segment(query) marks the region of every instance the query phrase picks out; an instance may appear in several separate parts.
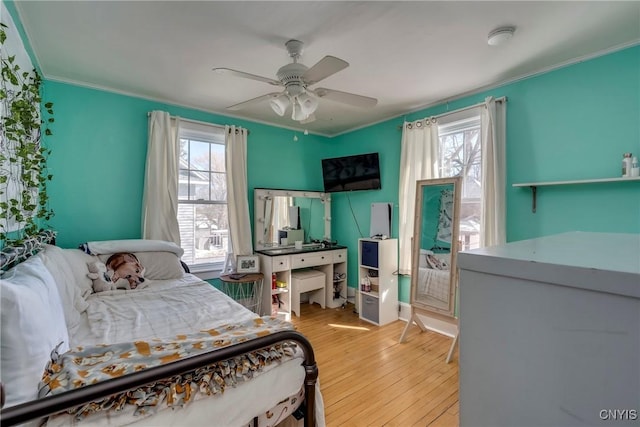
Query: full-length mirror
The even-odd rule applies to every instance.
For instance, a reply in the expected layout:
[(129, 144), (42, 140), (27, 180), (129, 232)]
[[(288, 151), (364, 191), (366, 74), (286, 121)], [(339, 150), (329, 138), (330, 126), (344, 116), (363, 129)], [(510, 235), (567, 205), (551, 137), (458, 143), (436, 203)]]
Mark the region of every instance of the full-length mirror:
[(256, 251), (271, 248), (294, 246), (296, 241), (307, 243), (317, 240), (331, 240), (331, 224), (330, 220), (331, 204), (330, 195), (326, 193), (307, 191), (268, 189), (254, 189), (254, 247)]
[(458, 237), (459, 218), (459, 178), (440, 179), (419, 181), (417, 186), (412, 259), (411, 290), (411, 304), (427, 310), (432, 310), (445, 315), (453, 316), (456, 284), (456, 273), (455, 262)]
[(457, 321), (455, 317), (455, 304), (457, 284), (456, 258), (458, 249), (461, 181), (460, 177), (420, 180), (416, 186), (416, 206), (414, 220), (414, 231), (412, 243), (411, 291), (410, 299), (412, 315), (399, 341), (404, 342), (408, 330), (414, 322), (423, 330), (434, 329), (424, 322), (420, 315), (436, 320), (440, 325), (444, 322), (454, 325), (451, 329), (457, 331)]

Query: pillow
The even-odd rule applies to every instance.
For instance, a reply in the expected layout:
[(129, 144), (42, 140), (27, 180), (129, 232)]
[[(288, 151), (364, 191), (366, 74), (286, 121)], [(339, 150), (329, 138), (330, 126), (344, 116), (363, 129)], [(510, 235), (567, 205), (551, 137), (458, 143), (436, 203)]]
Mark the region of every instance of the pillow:
[(99, 255), (126, 252), (130, 253), (147, 252), (171, 252), (180, 257), (184, 254), (184, 250), (179, 246), (176, 243), (162, 240), (140, 239), (126, 239), (122, 240), (111, 240), (87, 242), (80, 245), (80, 249), (89, 254)]
[(59, 354), (69, 350), (69, 340), (61, 301), (53, 278), (37, 255), (7, 271), (0, 282), (0, 351), (1, 380), (6, 391), (6, 406), (11, 406), (38, 398), (38, 389), (45, 367), (49, 361), (51, 352), (61, 343), (58, 349)]
[(434, 253), (434, 255), (440, 262), (445, 268), (446, 270), (450, 270), (451, 258), (451, 254), (449, 253)]
[(419, 267), (422, 268), (431, 268), (428, 262), (427, 261), (427, 256), (434, 253), (432, 251), (424, 249), (420, 249), (419, 263)]
[[(138, 259), (140, 263), (145, 270), (144, 277), (151, 280), (160, 280), (177, 279), (182, 278), (185, 272), (181, 264), (180, 259), (175, 253), (160, 251), (146, 251), (144, 252), (132, 252)], [(97, 256), (104, 264), (112, 254), (103, 254)]]
[(54, 278), (61, 300), (68, 332), (72, 336), (75, 334), (80, 326), (81, 320), (81, 313), (85, 311), (89, 305), (83, 296), (81, 288), (75, 285), (75, 276), (65, 257), (61, 248), (51, 245), (44, 245), (45, 250), (40, 253), (44, 264)]
[(87, 265), (88, 263), (96, 261), (96, 257), (85, 253), (79, 249), (62, 249), (62, 253), (68, 264), (74, 276), (74, 284), (79, 287), (83, 296), (85, 297), (93, 292), (92, 288), (93, 282), (87, 275), (89, 273)]

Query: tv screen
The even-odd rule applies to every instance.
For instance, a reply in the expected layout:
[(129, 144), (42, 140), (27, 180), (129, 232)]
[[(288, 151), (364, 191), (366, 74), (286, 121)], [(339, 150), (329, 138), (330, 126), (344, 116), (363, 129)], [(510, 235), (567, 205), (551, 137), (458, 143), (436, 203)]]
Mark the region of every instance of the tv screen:
[(365, 154), (334, 158), (322, 159), (322, 170), (323, 176), (324, 192), (335, 192), (361, 190), (381, 189), (379, 161), (378, 153), (369, 153)]

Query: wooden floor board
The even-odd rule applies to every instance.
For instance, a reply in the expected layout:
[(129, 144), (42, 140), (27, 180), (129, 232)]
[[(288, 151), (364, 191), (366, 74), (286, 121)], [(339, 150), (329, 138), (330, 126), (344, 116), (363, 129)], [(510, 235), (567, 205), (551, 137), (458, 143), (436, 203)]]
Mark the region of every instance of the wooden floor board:
[(459, 414), (458, 391), (458, 364), (456, 352), (451, 363), (446, 365), (445, 361), (452, 339), (430, 331), (422, 332), (416, 326), (410, 329), (406, 343), (400, 344), (398, 341), (406, 322), (399, 321), (379, 327), (359, 319), (350, 303), (346, 308), (321, 309), (319, 305), (301, 304), (301, 316), (291, 319), (298, 331), (302, 332), (312, 343), (319, 368), (319, 380), (324, 401), (326, 422), (328, 427), (341, 426), (412, 426), (457, 427)]

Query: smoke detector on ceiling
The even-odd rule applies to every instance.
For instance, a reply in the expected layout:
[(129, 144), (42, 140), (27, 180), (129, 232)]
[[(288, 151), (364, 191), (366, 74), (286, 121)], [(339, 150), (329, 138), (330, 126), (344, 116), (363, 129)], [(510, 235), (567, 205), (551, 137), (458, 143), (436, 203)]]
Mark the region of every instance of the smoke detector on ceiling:
[(505, 27), (500, 27), (494, 30), (489, 33), (487, 41), (489, 45), (494, 46), (501, 45), (505, 43), (512, 38), (515, 31), (515, 27), (511, 26)]

